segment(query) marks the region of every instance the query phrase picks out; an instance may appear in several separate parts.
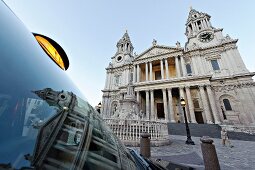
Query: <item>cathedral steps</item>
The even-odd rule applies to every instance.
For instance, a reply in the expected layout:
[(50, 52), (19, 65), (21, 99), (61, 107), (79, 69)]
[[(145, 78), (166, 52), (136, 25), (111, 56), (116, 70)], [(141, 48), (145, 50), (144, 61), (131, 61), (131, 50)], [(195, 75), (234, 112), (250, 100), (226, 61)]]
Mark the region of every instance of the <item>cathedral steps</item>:
[[(189, 125), (191, 136), (200, 137), (205, 136), (209, 136), (213, 138), (221, 138), (221, 127), (220, 125), (212, 124), (199, 124), (189, 123)], [(168, 134), (171, 135), (177, 135), (186, 136), (186, 128), (184, 123), (168, 123)], [(254, 141), (255, 141), (255, 135), (250, 134), (242, 132), (238, 132), (230, 131), (228, 133), (230, 139), (235, 140)]]

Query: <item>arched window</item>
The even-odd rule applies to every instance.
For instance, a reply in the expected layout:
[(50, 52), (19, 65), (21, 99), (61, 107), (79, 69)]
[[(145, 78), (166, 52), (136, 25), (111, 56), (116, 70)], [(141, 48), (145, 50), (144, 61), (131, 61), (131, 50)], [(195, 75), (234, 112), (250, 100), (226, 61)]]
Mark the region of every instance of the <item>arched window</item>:
[(225, 105), (225, 110), (232, 110), (232, 108), (230, 104), (230, 101), (227, 99), (223, 99), (224, 107)]

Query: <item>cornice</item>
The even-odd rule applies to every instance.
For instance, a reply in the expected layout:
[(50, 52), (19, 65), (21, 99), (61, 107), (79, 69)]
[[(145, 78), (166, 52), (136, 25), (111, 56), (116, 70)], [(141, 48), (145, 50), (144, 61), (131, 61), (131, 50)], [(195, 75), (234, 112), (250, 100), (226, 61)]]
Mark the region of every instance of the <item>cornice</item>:
[(255, 82), (244, 82), (242, 83), (238, 83), (226, 84), (216, 85), (212, 86), (213, 90), (216, 92), (222, 92), (227, 93), (236, 89), (245, 88), (255, 87)]
[(160, 54), (150, 56), (144, 59), (137, 60), (135, 61), (134, 59), (133, 64), (139, 64), (143, 63), (150, 62), (158, 60), (165, 59), (172, 57), (180, 56), (183, 55), (183, 49), (179, 49), (178, 51), (168, 52)]
[(139, 57), (143, 56), (145, 54), (150, 51), (154, 48), (168, 49), (173, 50), (177, 50), (177, 51), (184, 48), (171, 47), (169, 46), (159, 45), (154, 45), (152, 46), (137, 56), (135, 59), (136, 61), (138, 59), (139, 61)]
[(133, 64), (131, 63), (127, 63), (129, 64), (120, 65), (122, 66), (112, 67), (108, 67), (106, 68), (107, 72), (108, 73), (118, 71), (123, 71), (127, 69), (129, 69), (133, 67)]
[(236, 74), (229, 76), (216, 77), (212, 77), (211, 80), (212, 81), (216, 81), (230, 79), (238, 78), (243, 77), (253, 77), (255, 74), (255, 72), (245, 72), (247, 73), (242, 73)]
[(239, 39), (236, 39), (232, 40), (221, 40), (223, 41), (219, 44), (214, 46), (202, 47), (201, 47), (194, 49), (186, 51), (184, 51), (184, 55), (190, 56), (199, 55), (203, 55), (216, 52), (221, 52), (231, 49), (235, 49), (237, 48), (236, 44), (238, 40)]
[(142, 82), (134, 83), (134, 86), (137, 87), (147, 86), (154, 85), (159, 85), (170, 84), (168, 83), (175, 85), (173, 84), (180, 83), (188, 83), (192, 81), (194, 81), (194, 82), (203, 80), (210, 81), (208, 80), (212, 77), (211, 73), (210, 75), (191, 76), (187, 77), (175, 78), (160, 80), (149, 81), (147, 82)]

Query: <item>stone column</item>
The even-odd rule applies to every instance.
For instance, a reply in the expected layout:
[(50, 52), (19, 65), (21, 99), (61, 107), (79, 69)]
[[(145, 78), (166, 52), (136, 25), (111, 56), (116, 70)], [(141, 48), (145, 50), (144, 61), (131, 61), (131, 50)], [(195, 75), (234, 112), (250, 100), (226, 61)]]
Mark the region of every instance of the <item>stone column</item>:
[(202, 21), (203, 28), (206, 28), (206, 25), (204, 19), (200, 21)]
[(138, 108), (139, 112), (141, 108), (140, 102), (141, 98), (139, 90), (138, 92), (137, 90), (136, 95), (138, 104)]
[(153, 78), (152, 77), (152, 62), (149, 62), (150, 68), (150, 80), (151, 82)]
[(170, 121), (171, 122), (177, 122), (175, 121), (174, 112), (173, 106), (172, 95), (172, 89), (170, 88), (166, 89), (168, 90), (168, 95), (169, 107)]
[(146, 81), (148, 81), (148, 63), (146, 61), (145, 67), (146, 77)]
[(202, 85), (200, 85), (199, 88), (202, 100), (204, 113), (205, 113), (207, 123), (210, 124), (212, 123), (212, 118), (210, 112), (208, 103), (204, 89), (204, 86)]
[(156, 117), (154, 111), (154, 90), (152, 90), (150, 91), (151, 103), (151, 115), (150, 113), (151, 117), (150, 115), (150, 120), (155, 120)]
[(178, 77), (179, 79), (180, 75), (180, 70), (179, 65), (178, 56), (176, 56), (175, 59), (176, 75), (176, 77)]
[(139, 91), (136, 92), (137, 102), (140, 103), (140, 95)]
[(161, 80), (165, 79), (164, 78), (164, 70), (163, 63), (163, 59), (160, 60), (161, 70)]
[(149, 108), (150, 110), (149, 99), (149, 91), (148, 90), (144, 91), (146, 92), (146, 117), (149, 121), (150, 117), (150, 113)]
[(163, 96), (164, 110), (165, 116), (165, 120), (169, 121), (167, 120), (169, 120), (168, 115), (167, 101), (166, 90), (167, 89), (162, 89)]
[(136, 69), (136, 65), (134, 65), (133, 70), (134, 68), (133, 73), (133, 83), (137, 82), (136, 81), (136, 76), (137, 74)]
[(196, 120), (194, 111), (194, 107), (193, 102), (190, 91), (190, 87), (188, 86), (185, 87), (187, 96), (189, 110), (190, 114), (191, 122), (193, 123), (197, 123)]
[(186, 71), (185, 64), (183, 56), (180, 57), (181, 61), (180, 59), (181, 63), (182, 71), (182, 76), (185, 77), (187, 72)]
[(214, 118), (215, 124), (219, 124), (221, 123), (219, 115), (217, 112), (215, 100), (215, 98), (210, 85), (207, 85), (206, 88), (208, 95), (210, 104)]
[[(179, 86), (180, 98), (183, 98), (186, 102), (187, 100), (185, 96), (184, 89), (184, 88), (182, 85), (180, 88)], [(190, 121), (190, 117), (189, 112), (187, 108), (187, 103), (185, 107), (185, 108), (188, 121)], [(183, 109), (181, 109), (182, 114), (184, 117)]]
[(166, 79), (169, 79), (169, 74), (168, 65), (168, 61), (169, 60), (165, 59), (165, 63), (166, 75)]
[(137, 66), (137, 82), (140, 82), (140, 67), (138, 63)]

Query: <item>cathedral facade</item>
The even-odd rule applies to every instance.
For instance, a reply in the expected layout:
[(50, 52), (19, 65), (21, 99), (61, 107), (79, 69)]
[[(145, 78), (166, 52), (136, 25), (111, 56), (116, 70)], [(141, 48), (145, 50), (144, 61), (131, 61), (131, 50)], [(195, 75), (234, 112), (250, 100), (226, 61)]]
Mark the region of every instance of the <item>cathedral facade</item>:
[(125, 112), (132, 112), (147, 120), (165, 120), (168, 122), (184, 122), (183, 110), (180, 104), (180, 99), (183, 98), (187, 103), (185, 107), (188, 119), (190, 123), (225, 124), (255, 125), (255, 84), (252, 78), (255, 73), (248, 71), (241, 57), (236, 44), (238, 40), (222, 33), (223, 29), (219, 29), (212, 26), (210, 21), (211, 17), (207, 14), (191, 9), (186, 24), (186, 31), (187, 41), (183, 48), (178, 41), (175, 46), (158, 45), (156, 40), (153, 40), (152, 46), (140, 54), (133, 54), (133, 46), (127, 31), (117, 43), (117, 53), (112, 57), (109, 65), (106, 69), (106, 79), (105, 86), (103, 90), (102, 111), (103, 116), (109, 118), (113, 117), (117, 118), (122, 115), (123, 101), (128, 96), (132, 94), (136, 101), (137, 109), (133, 110), (125, 110)]

